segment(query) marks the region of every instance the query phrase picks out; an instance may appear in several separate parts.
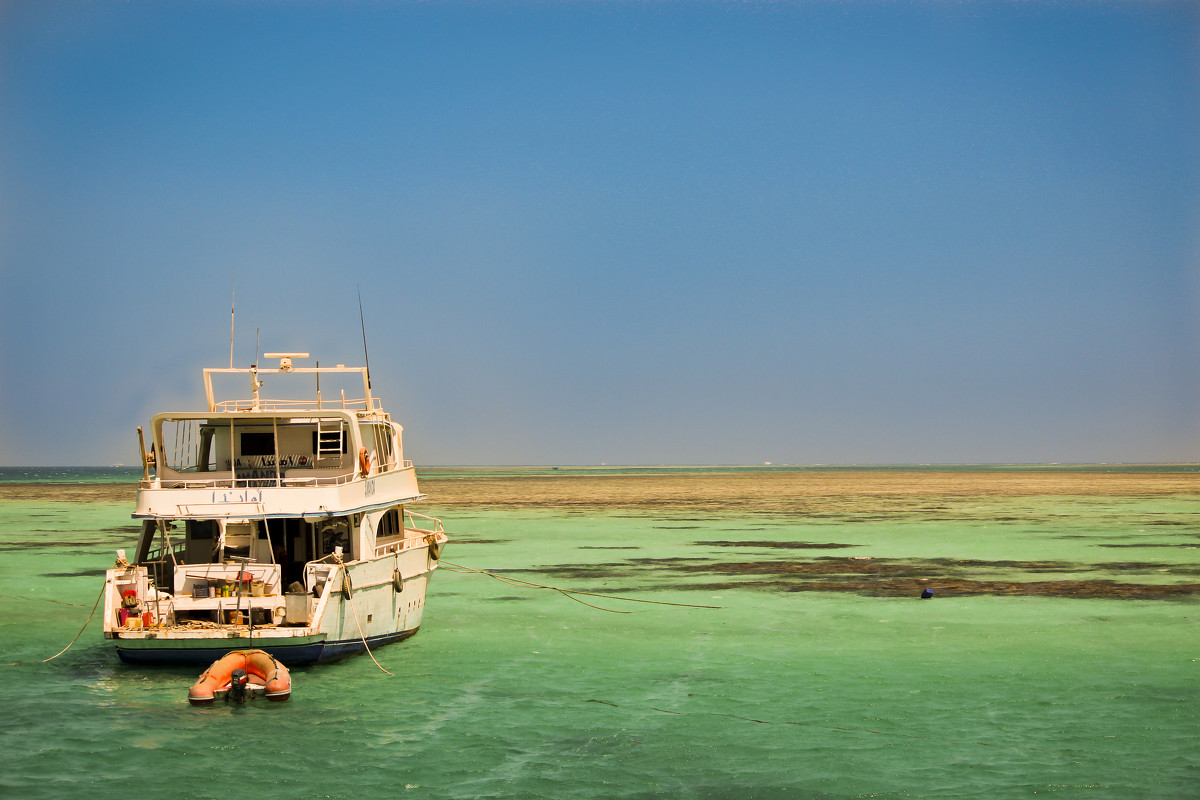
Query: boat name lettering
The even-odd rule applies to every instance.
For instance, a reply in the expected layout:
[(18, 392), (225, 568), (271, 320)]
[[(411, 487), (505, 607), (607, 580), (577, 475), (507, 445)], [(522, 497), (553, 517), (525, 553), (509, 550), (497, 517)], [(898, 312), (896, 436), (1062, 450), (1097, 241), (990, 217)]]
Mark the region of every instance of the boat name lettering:
[(364, 496), (369, 497), (374, 495), (376, 491), (375, 479), (368, 479), (364, 484)]
[(258, 503), (262, 503), (262, 489), (255, 490), (218, 492), (214, 491), (212, 494), (212, 503), (245, 503), (249, 502)]

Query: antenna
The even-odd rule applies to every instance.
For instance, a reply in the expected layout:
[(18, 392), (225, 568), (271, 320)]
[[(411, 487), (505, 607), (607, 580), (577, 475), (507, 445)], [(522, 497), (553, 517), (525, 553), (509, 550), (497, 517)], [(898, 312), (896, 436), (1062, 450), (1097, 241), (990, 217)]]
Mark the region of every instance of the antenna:
[(259, 359), (259, 340), (260, 328), (256, 328), (256, 341), (255, 362), (251, 365), (250, 374), (251, 374), (253, 398), (252, 403), (252, 410), (256, 411), (260, 410), (260, 399), (259, 390), (263, 384), (258, 379), (258, 368), (257, 363)]
[(364, 350), (364, 356), (367, 379), (367, 386), (368, 390), (372, 388), (371, 385), (369, 365), (369, 357), (367, 349), (367, 340), (365, 330), (365, 317), (364, 319), (361, 297), (361, 287), (356, 287), (358, 291), (358, 299), (360, 314), (360, 323), (362, 327), (362, 331)]
[(234, 368), (234, 318), (236, 291), (236, 272), (233, 275), (233, 286), (231, 292), (231, 319), (230, 342), (230, 369)]

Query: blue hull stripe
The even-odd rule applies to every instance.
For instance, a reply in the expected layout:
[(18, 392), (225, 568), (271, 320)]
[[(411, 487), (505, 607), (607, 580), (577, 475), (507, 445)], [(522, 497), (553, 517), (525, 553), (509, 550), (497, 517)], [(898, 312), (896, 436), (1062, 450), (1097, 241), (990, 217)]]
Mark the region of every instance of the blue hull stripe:
[[(338, 660), (364, 651), (363, 641), (359, 639), (331, 642), (318, 642), (299, 645), (272, 645), (258, 639), (253, 640), (227, 639), (218, 647), (192, 648), (176, 648), (159, 645), (151, 649), (126, 649), (117, 644), (117, 654), (123, 663), (139, 665), (207, 665), (220, 658), (231, 650), (244, 649), (262, 649), (287, 666), (299, 666)], [(367, 638), (371, 649), (404, 640), (415, 634), (416, 629)]]

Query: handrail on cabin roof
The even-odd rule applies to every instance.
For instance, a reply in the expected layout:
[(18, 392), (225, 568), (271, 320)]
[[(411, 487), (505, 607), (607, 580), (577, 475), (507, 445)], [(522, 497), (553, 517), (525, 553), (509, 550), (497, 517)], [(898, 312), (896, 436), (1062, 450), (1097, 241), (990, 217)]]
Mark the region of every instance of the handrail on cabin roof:
[[(380, 407), (372, 396), (368, 369), (364, 367), (347, 367), (341, 364), (331, 367), (293, 367), (292, 358), (308, 358), (308, 353), (266, 353), (265, 358), (280, 358), (280, 366), (276, 368), (261, 368), (255, 365), (245, 368), (203, 368), (206, 396), (209, 410), (216, 412), (218, 404), (213, 393), (212, 378), (213, 374), (243, 374), (251, 376), (252, 397), (239, 402), (251, 402), (251, 409), (258, 410), (262, 402), (259, 396), (259, 390), (262, 385), (258, 375), (307, 374), (349, 374), (358, 373), (362, 376), (364, 396), (360, 401), (366, 411), (375, 411)], [(221, 400), (220, 404), (238, 403), (239, 400)], [(276, 404), (283, 402), (305, 402), (303, 401), (276, 401), (269, 401)]]

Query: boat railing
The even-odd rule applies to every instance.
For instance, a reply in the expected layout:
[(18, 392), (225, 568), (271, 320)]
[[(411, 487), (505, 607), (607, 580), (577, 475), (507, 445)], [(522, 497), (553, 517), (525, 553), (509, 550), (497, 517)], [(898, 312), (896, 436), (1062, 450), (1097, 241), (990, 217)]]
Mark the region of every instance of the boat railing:
[[(306, 563), (304, 567), (303, 582), (308, 593), (316, 598), (315, 608), (311, 608), (311, 619), (318, 619), (322, 616), (324, 609), (333, 591), (344, 588), (345, 564), (331, 562), (332, 555), (328, 555)], [(343, 580), (334, 582), (340, 575)]]
[[(210, 473), (205, 477), (200, 477), (203, 473), (185, 472), (170, 470), (171, 474), (143, 479), (138, 483), (143, 488), (156, 488), (184, 489), (285, 488), (308, 487), (324, 487), (341, 485), (363, 478), (355, 468), (330, 470), (331, 474), (322, 469), (290, 469), (277, 476), (238, 477), (229, 471)], [(412, 469), (415, 465), (410, 459), (399, 463), (382, 463), (377, 468), (377, 472), (367, 477), (383, 474), (399, 469)]]
[(168, 592), (173, 590), (172, 584), (174, 569), (181, 562), (185, 552), (184, 542), (163, 541), (157, 538), (138, 565), (147, 569), (151, 585)]
[[(405, 509), (405, 521), (402, 538), (397, 539), (379, 544), (375, 547), (375, 556), (388, 555), (426, 545), (432, 537), (436, 540), (445, 538), (443, 522), (439, 519)], [(423, 521), (424, 526), (418, 521)]]
[(342, 410), (373, 413), (383, 411), (381, 399), (375, 398), (350, 398), (341, 397), (334, 401), (326, 399), (271, 399), (261, 398), (257, 401), (250, 399), (231, 399), (214, 402), (213, 411), (223, 412), (234, 411), (259, 411), (270, 412), (300, 410)]
[[(175, 568), (173, 578), (173, 584), (168, 590), (178, 597), (185, 597), (197, 599), (221, 595), (208, 593), (209, 587), (218, 587), (223, 584), (232, 588), (232, 593), (224, 597), (277, 596), (281, 594), (282, 567), (278, 564), (252, 561), (238, 562), (184, 564)], [(252, 595), (255, 581), (262, 585), (262, 594)], [(203, 592), (196, 592), (196, 586), (203, 588)]]
[[(443, 524), (440, 519), (409, 510), (405, 508), (405, 530), (425, 534), (431, 533), (438, 534), (444, 533)], [(431, 527), (425, 528), (419, 527), (417, 520), (423, 520)]]

